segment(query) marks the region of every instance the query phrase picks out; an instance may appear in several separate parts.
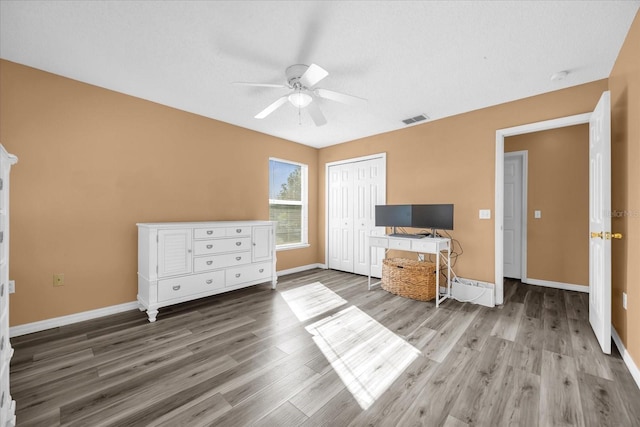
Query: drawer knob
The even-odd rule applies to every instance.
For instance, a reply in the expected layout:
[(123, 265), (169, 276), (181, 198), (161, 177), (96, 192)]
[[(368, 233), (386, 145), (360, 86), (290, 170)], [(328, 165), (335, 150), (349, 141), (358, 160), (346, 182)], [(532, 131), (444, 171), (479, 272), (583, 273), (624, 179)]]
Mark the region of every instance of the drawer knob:
[(210, 279), (206, 281), (206, 284), (210, 284), (214, 281), (211, 279)]
[(208, 265), (212, 265), (213, 261), (207, 261), (206, 264)]
[(264, 269), (262, 268), (260, 269), (259, 270), (260, 273), (264, 272)]
[(236, 242), (236, 246), (241, 246), (242, 242)]
[(4, 407), (5, 393), (3, 390), (0, 400), (0, 408), (3, 408)]
[(4, 350), (4, 338), (3, 336), (0, 342), (0, 351)]
[(175, 285), (172, 287), (174, 291), (178, 291), (181, 287), (180, 285)]
[(209, 244), (211, 245), (207, 245), (206, 248), (208, 249), (212, 249), (213, 247), (213, 245)]
[(236, 233), (241, 233), (242, 229), (238, 228), (237, 230), (236, 228)]
[(211, 230), (207, 230), (207, 235), (212, 235), (213, 233), (213, 231)]
[(243, 258), (241, 256), (237, 256), (236, 259), (238, 261), (239, 261)]
[(4, 282), (0, 287), (0, 297), (4, 296)]
[(234, 276), (237, 278), (239, 278), (241, 275), (241, 273), (238, 273)]

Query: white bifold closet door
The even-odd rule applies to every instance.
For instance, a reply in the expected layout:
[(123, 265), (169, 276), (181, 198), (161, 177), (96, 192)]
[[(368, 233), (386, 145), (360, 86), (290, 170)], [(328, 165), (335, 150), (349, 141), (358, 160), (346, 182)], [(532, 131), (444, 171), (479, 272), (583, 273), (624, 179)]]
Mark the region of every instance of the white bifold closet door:
[[(367, 275), (369, 271), (370, 249), (368, 243), (368, 237), (373, 234), (384, 234), (384, 227), (375, 227), (375, 206), (385, 203), (386, 189), (385, 157), (377, 157), (376, 158), (332, 165), (328, 166), (328, 228), (329, 268), (358, 274)], [(381, 277), (381, 261), (384, 256), (384, 249), (377, 248), (373, 250), (372, 275), (376, 277)]]

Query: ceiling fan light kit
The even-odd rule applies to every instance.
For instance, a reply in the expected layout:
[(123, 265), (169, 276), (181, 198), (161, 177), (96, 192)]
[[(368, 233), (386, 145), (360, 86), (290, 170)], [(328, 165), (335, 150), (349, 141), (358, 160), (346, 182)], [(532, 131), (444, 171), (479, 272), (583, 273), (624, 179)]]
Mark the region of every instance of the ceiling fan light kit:
[(269, 87), (274, 88), (290, 88), (292, 92), (278, 99), (256, 115), (255, 118), (262, 119), (266, 117), (288, 101), (298, 109), (306, 108), (310, 115), (316, 126), (321, 126), (327, 123), (326, 119), (316, 102), (318, 98), (328, 99), (334, 101), (351, 105), (356, 105), (366, 101), (366, 99), (342, 93), (320, 88), (313, 87), (330, 73), (314, 63), (309, 66), (302, 64), (296, 64), (288, 67), (285, 71), (285, 74), (287, 83), (283, 85), (264, 83), (240, 82), (234, 83), (239, 85)]
[(297, 92), (291, 93), (288, 97), (289, 102), (297, 108), (303, 108), (307, 106), (312, 102), (312, 98), (309, 94), (299, 91)]

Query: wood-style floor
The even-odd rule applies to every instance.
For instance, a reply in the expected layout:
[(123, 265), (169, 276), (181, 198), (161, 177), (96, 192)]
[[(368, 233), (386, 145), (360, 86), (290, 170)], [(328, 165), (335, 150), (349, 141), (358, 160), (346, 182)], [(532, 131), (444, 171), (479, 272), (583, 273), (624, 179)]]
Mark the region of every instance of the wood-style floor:
[(148, 323), (145, 313), (132, 311), (11, 339), (16, 351), (11, 366), (11, 389), (17, 404), (18, 426), (249, 426), (415, 426), (640, 426), (640, 392), (618, 353), (602, 355), (589, 325), (587, 295), (507, 282), (505, 304), (494, 309), (449, 300), (440, 307), (392, 295), (379, 288), (367, 292), (366, 277), (326, 270), (315, 270), (282, 277), (275, 292), (265, 284), (160, 310), (157, 323)]

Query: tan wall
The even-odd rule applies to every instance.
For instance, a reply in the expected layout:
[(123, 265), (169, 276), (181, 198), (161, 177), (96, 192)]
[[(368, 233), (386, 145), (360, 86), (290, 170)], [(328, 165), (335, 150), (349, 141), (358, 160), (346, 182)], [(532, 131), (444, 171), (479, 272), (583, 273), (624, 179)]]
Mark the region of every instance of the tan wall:
[[(527, 278), (544, 280), (585, 286), (589, 285), (589, 149), (589, 125), (584, 124), (505, 138), (505, 152), (520, 151), (526, 150), (528, 154), (527, 219)], [(534, 219), (534, 210), (541, 210), (541, 218)]]
[[(0, 64), (0, 85), (2, 92), (0, 111), (0, 142), (20, 159), (11, 176), (11, 278), (16, 280), (17, 291), (11, 298), (11, 325), (17, 325), (128, 302), (135, 301), (137, 290), (137, 222), (268, 219), (268, 157), (272, 156), (308, 164), (310, 181), (309, 237), (311, 248), (279, 252), (277, 268), (281, 270), (317, 262), (317, 150), (304, 146), (8, 62), (3, 60)], [(53, 273), (65, 274), (65, 287), (52, 287)]]
[[(612, 241), (612, 274), (613, 324), (636, 364), (640, 365), (640, 170), (639, 166), (640, 148), (640, 12), (635, 18), (609, 77), (609, 87), (611, 91), (612, 123), (612, 210), (618, 212), (612, 219), (612, 231), (624, 233), (624, 239)], [(622, 292), (628, 292), (628, 307), (626, 312), (622, 307)]]
[[(495, 146), (496, 130), (534, 122), (592, 111), (603, 91), (607, 90), (607, 80), (595, 82), (467, 113), (347, 143), (321, 149), (319, 157), (319, 194), (324, 194), (325, 180), (325, 163), (381, 152), (387, 152), (387, 203), (454, 203), (454, 230), (451, 234), (461, 242), (464, 252), (459, 258), (455, 270), (460, 276), (494, 283), (494, 238)], [(324, 198), (319, 200), (319, 235), (323, 236), (325, 224)], [(478, 209), (491, 209), (492, 220), (478, 219)], [(324, 241), (320, 240), (319, 255), (323, 260), (325, 254)]]

